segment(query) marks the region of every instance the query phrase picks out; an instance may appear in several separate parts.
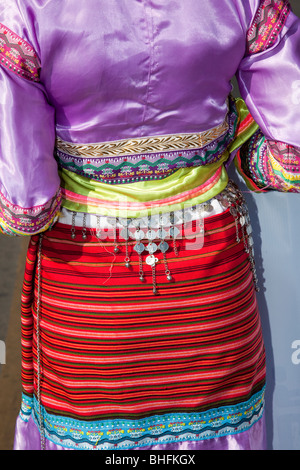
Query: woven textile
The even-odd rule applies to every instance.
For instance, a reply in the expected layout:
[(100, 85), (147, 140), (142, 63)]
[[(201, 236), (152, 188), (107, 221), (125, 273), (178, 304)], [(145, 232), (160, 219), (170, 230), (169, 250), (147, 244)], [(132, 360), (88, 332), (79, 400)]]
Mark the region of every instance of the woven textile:
[[(152, 292), (152, 272), (150, 266), (145, 265), (145, 282), (138, 281), (139, 258), (130, 245), (131, 268), (124, 266), (124, 241), (118, 253), (114, 253), (113, 238), (100, 243), (94, 233), (88, 232), (86, 241), (82, 240), (79, 229), (75, 240), (71, 239), (70, 227), (59, 224), (44, 234), (42, 250), (41, 267), (41, 399), (47, 437), (56, 443), (73, 448), (130, 448), (160, 443), (205, 439), (236, 433), (249, 429), (262, 415), (265, 374), (264, 350), (250, 264), (242, 241), (237, 242), (234, 218), (228, 209), (225, 213), (205, 219), (204, 246), (199, 250), (199, 240), (192, 238), (193, 226), (187, 228), (188, 238), (177, 241), (177, 257), (171, 248), (166, 260), (174, 282), (166, 280), (164, 261), (157, 254), (156, 280), (160, 295), (154, 296)], [(30, 400), (36, 386), (36, 338), (33, 328), (36, 318), (36, 299), (33, 293), (38, 236), (33, 236), (29, 247), (22, 302), (23, 376), (24, 399), (21, 415), (24, 420), (28, 420), (36, 404)]]
[(300, 147), (291, 146), (283, 142), (273, 141), (266, 138), (258, 129), (247, 142), (243, 144), (237, 153), (236, 160), (237, 169), (244, 178), (249, 188), (257, 192), (263, 192), (269, 190), (277, 190), (283, 192), (291, 192), (295, 193), (299, 191), (300, 171)]

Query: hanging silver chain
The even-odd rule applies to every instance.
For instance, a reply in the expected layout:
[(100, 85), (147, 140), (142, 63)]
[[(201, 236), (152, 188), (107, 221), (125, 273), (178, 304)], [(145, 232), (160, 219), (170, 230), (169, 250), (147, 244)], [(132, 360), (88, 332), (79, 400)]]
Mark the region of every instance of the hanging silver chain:
[(45, 434), (43, 418), (41, 399), (41, 349), (40, 326), (40, 317), (41, 295), (41, 261), (42, 249), (43, 235), (40, 233), (38, 249), (37, 272), (37, 296), (36, 319), (36, 327), (37, 349), (37, 389), (38, 411), (38, 418), (40, 434), (41, 450), (45, 450)]

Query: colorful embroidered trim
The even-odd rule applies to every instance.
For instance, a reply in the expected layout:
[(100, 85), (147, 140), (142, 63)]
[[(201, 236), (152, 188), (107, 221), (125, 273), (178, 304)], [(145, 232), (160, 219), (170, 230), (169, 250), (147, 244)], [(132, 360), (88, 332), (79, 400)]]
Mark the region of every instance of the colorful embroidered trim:
[(118, 156), (122, 157), (132, 155), (164, 152), (169, 151), (176, 151), (202, 148), (209, 144), (217, 138), (225, 134), (228, 130), (228, 125), (226, 120), (222, 124), (210, 130), (204, 132), (193, 134), (183, 134), (156, 136), (136, 138), (96, 144), (76, 144), (64, 142), (58, 136), (57, 140), (58, 148), (70, 155), (76, 156), (80, 155), (87, 158), (92, 158), (111, 157)]
[(237, 129), (236, 134), (234, 141), (230, 147), (229, 151), (231, 155), (225, 166), (227, 170), (236, 154), (237, 150), (246, 142), (251, 138), (251, 137), (259, 128), (258, 124), (254, 120), (247, 107), (243, 99), (237, 98), (235, 102), (239, 117)]
[(56, 195), (48, 202), (44, 205), (31, 208), (24, 208), (10, 203), (0, 192), (0, 223), (3, 233), (11, 235), (33, 235), (49, 228), (50, 228), (58, 214), (61, 205), (62, 197), (61, 189), (59, 189)]
[(300, 148), (295, 147), (281, 142), (267, 140), (259, 129), (248, 142), (242, 146), (237, 156), (237, 167), (241, 174), (245, 177), (247, 184), (252, 190), (260, 192), (263, 190), (271, 189), (283, 192), (292, 192), (296, 193), (300, 192)]
[[(200, 413), (176, 413), (137, 420), (129, 420), (123, 419), (110, 421), (106, 420), (91, 423), (53, 415), (42, 409), (44, 417), (46, 438), (55, 443), (65, 447), (86, 450), (106, 450), (129, 449), (133, 447), (140, 447), (184, 441), (196, 441), (224, 436), (231, 434), (236, 434), (247, 430), (262, 417), (264, 409), (264, 388), (246, 402), (238, 405), (228, 406)], [(37, 418), (39, 409), (37, 402), (24, 395), (20, 413), (21, 420), (27, 422), (32, 415), (34, 420), (38, 424)]]
[(196, 134), (182, 134), (131, 139), (105, 143), (89, 144), (75, 144), (66, 142), (57, 137), (56, 148), (56, 157), (60, 167), (84, 176), (99, 180), (104, 183), (115, 184), (120, 184), (165, 178), (179, 169), (187, 167), (196, 167), (211, 164), (218, 161), (234, 140), (239, 118), (234, 102), (232, 101), (230, 110), (225, 121), (220, 125), (208, 131)]
[(249, 55), (265, 51), (274, 45), (286, 22), (288, 16), (291, 10), (290, 2), (286, 0), (261, 0), (261, 2), (252, 24), (247, 35), (247, 54)]
[(31, 81), (37, 82), (39, 81), (40, 67), (41, 67), (39, 59), (36, 53), (30, 44), (9, 29), (0, 22), (0, 64), (19, 76)]

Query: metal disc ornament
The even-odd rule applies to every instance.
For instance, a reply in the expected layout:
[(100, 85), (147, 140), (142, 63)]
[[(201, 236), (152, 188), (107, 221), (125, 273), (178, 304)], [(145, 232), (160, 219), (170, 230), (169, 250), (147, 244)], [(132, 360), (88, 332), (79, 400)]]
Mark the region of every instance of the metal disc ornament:
[(134, 246), (134, 250), (139, 254), (143, 253), (145, 249), (145, 247), (143, 243), (138, 243)]
[(155, 253), (156, 252), (158, 248), (156, 244), (157, 243), (151, 243), (153, 242), (149, 243), (146, 247), (146, 250), (151, 254)]
[(166, 253), (169, 248), (169, 244), (165, 241), (163, 241), (159, 244), (159, 248), (162, 253)]
[(154, 255), (149, 255), (148, 257), (147, 255), (146, 261), (147, 265), (151, 266), (151, 267), (155, 265), (158, 261), (158, 257), (157, 259)]

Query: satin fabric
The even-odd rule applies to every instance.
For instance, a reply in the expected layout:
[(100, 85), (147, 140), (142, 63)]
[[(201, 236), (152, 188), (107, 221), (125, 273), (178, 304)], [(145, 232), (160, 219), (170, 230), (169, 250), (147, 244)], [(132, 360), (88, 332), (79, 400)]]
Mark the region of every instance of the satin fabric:
[[(79, 176), (71, 172), (63, 171), (63, 195), (65, 199), (63, 205), (67, 209), (73, 211), (114, 216), (141, 217), (183, 209), (195, 205), (203, 203), (221, 192), (226, 186), (228, 182), (228, 175), (224, 168), (214, 164), (206, 172), (207, 180), (201, 185), (200, 169), (182, 169), (175, 174), (158, 182), (143, 182), (124, 185), (115, 185), (113, 192), (110, 186)], [(198, 186), (194, 186), (198, 177)], [(175, 177), (179, 173), (178, 178)]]
[(83, 8), (77, 0), (15, 0), (10, 2), (0, 0), (0, 21), (32, 46), (41, 60), (41, 83), (29, 82), (0, 67), (0, 116), (2, 124), (0, 139), (0, 191), (9, 201), (24, 208), (39, 206), (54, 197), (60, 182), (53, 153), (55, 133), (64, 140), (79, 143), (102, 142), (139, 136), (200, 132), (221, 124), (226, 114), (226, 100), (231, 88), (230, 80), (237, 73), (242, 95), (264, 133), (271, 138), (300, 146), (300, 134), (298, 112), (300, 97), (300, 72), (299, 59), (300, 39), (299, 20), (291, 13), (275, 45), (268, 51), (245, 57), (247, 31), (259, 6), (259, 0), (203, 0), (198, 2), (173, 0), (86, 0)]
[[(260, 420), (253, 425), (249, 430), (236, 435), (230, 435), (218, 438), (199, 441), (181, 442), (165, 445), (157, 445), (149, 447), (135, 448), (132, 450), (169, 450), (173, 451), (178, 450), (194, 451), (207, 450), (266, 450), (266, 440), (265, 419), (264, 415)], [(14, 450), (41, 450), (39, 430), (32, 417), (26, 423), (18, 416), (15, 431)], [(56, 444), (47, 439), (46, 442), (46, 450), (72, 450)]]

